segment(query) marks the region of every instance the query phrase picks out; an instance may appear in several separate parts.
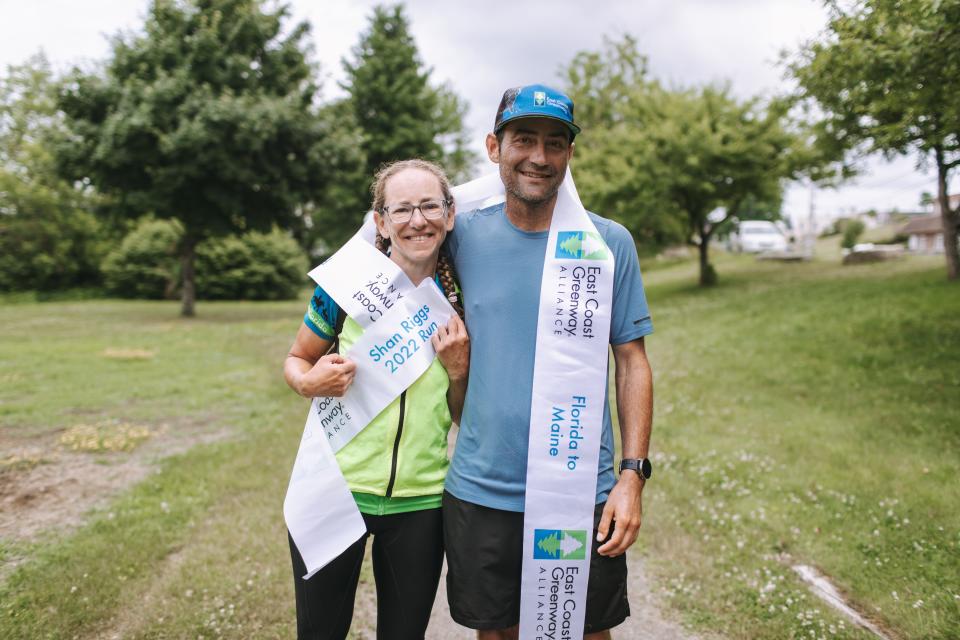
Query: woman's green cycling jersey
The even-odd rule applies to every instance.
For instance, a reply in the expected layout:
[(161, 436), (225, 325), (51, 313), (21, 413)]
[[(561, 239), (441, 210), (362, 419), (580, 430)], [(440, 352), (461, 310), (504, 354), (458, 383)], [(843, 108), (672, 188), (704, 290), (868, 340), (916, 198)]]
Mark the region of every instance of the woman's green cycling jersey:
[[(439, 507), (448, 465), (447, 440), (451, 419), (447, 402), (448, 377), (439, 359), (435, 359), (428, 369), (403, 393), (374, 418), (372, 422), (336, 453), (337, 461), (361, 512), (369, 514), (382, 515)], [(342, 311), (330, 296), (318, 285), (304, 318), (304, 323), (322, 339), (332, 341), (336, 338), (337, 317)], [(339, 337), (339, 352), (346, 353), (364, 331), (352, 318), (345, 317)]]

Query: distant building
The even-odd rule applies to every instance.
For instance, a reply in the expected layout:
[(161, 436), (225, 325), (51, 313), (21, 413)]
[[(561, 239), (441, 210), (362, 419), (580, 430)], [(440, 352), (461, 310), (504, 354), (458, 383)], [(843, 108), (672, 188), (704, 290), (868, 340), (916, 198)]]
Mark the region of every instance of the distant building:
[(908, 237), (907, 247), (910, 252), (924, 254), (944, 253), (944, 242), (942, 222), (939, 214), (917, 217), (911, 219), (900, 229), (899, 233)]

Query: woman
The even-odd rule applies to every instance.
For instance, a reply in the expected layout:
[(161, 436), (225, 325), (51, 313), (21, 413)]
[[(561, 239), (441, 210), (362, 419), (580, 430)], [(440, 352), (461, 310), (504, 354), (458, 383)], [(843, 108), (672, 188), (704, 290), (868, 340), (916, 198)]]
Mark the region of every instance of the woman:
[[(462, 319), (456, 315), (432, 337), (438, 357), (425, 373), (344, 447), (337, 452), (337, 460), (373, 539), (373, 567), (377, 590), (377, 638), (423, 638), (439, 582), (443, 553), (440, 506), (447, 461), (447, 434), (452, 420), (459, 420), (465, 394), (470, 346)], [(454, 208), (449, 183), (439, 166), (420, 160), (407, 160), (386, 166), (377, 174), (373, 188), (373, 209), (378, 232), (377, 245), (416, 284), (433, 277), (461, 315), (451, 263), (440, 248), (454, 224)], [(360, 326), (342, 312), (321, 287), (317, 288), (283, 368), (288, 385), (303, 397), (341, 396), (353, 382), (354, 366), (347, 357), (326, 353), (337, 339), (342, 354), (363, 334)], [(346, 638), (352, 618), (354, 601), (367, 535), (305, 582), (305, 566), (291, 539), (297, 610), (298, 638)]]

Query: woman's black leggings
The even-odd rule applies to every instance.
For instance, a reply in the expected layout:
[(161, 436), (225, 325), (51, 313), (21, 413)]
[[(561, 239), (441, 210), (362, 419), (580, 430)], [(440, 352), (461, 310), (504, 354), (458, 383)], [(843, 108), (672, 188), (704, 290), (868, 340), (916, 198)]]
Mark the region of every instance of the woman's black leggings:
[(362, 514), (369, 532), (308, 580), (303, 580), (306, 570), (304, 563), (291, 538), (290, 544), (295, 586), (297, 621), (297, 635), (300, 640), (340, 640), (346, 637), (352, 621), (355, 596), (368, 535), (373, 535), (372, 556), (377, 595), (377, 640), (412, 640), (424, 637), (438, 586), (443, 560), (443, 542), (441, 508), (381, 516)]

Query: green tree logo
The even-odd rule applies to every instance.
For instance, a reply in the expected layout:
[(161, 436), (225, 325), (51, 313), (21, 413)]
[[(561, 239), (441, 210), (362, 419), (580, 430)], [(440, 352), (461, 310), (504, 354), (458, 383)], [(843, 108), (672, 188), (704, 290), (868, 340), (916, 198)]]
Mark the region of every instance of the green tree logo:
[(605, 260), (609, 254), (609, 250), (599, 233), (584, 231), (562, 231), (558, 233), (555, 257), (559, 259)]
[(534, 559), (571, 560), (586, 559), (586, 530), (570, 530), (536, 529), (534, 543)]

